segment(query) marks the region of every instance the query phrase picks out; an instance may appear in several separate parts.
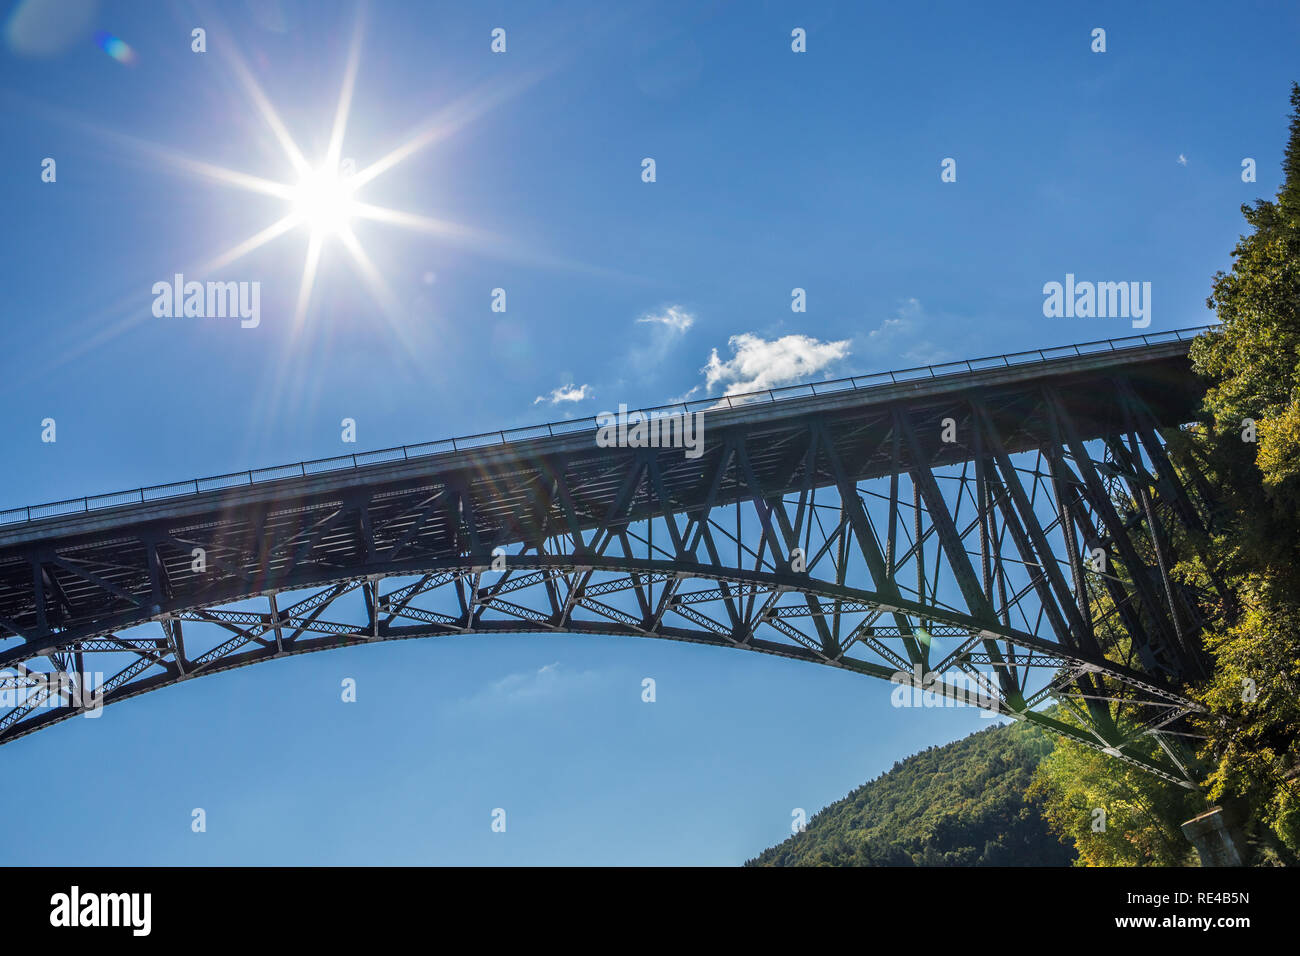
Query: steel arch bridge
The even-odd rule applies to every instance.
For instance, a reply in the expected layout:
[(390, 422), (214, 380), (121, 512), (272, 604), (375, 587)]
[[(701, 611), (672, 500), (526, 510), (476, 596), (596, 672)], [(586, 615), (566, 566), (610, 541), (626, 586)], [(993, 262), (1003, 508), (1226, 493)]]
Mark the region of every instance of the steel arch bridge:
[(518, 632), (652, 637), (767, 653), (849, 670), (965, 701), (971, 688), (1002, 713), (1036, 723), (1187, 787), (1197, 779), (1187, 756), (1188, 715), (1199, 709), (1183, 688), (1207, 671), (1199, 640), (1206, 602), (1170, 574), (1178, 551), (1196, 547), (1211, 515), (1205, 483), (1172, 465), (1161, 432), (1192, 420), (1201, 391), (1186, 359), (1192, 330), (915, 369), (650, 410), (650, 417), (700, 412), (703, 454), (691, 459), (679, 448), (600, 447), (593, 420), (516, 430), (0, 512), (0, 744), (86, 711), (194, 678), (292, 655), (384, 640)]

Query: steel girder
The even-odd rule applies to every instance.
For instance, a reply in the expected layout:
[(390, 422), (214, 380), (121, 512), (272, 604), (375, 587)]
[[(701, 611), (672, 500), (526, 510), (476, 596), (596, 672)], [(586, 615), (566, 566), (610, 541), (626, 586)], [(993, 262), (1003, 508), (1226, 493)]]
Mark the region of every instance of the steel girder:
[[(379, 641), (477, 634), (532, 633), (655, 637), (779, 655), (895, 681), (935, 674), (926, 691), (967, 700), (959, 686), (979, 686), (986, 703), (1181, 784), (1189, 785), (1186, 715), (1199, 708), (1181, 688), (1206, 668), (1198, 642), (1202, 602), (1170, 575), (1178, 554), (1197, 543), (1209, 508), (1179, 480), (1158, 434), (1172, 416), (1161, 383), (1122, 368), (847, 407), (830, 412), (732, 421), (707, 430), (704, 456), (694, 461), (677, 449), (578, 449), (524, 452), (514, 457), (253, 505), (216, 507), (201, 519), (149, 519), (0, 553), (0, 744), (85, 711), (194, 678), (281, 657)], [(1070, 714), (1065, 720), (1043, 713), (1054, 702)]]

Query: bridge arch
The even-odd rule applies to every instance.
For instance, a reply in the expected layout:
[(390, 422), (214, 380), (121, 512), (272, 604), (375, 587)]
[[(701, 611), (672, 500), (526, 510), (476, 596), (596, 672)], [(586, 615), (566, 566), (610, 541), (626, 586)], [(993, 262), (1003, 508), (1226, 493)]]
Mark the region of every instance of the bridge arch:
[[(74, 706), (43, 707), (36, 668), (83, 676), (99, 661), (129, 662), (106, 672), (105, 705), (224, 670), (333, 647), (454, 634), (529, 633), (643, 636), (768, 653), (887, 679), (901, 672), (982, 678), (1001, 709), (1183, 784), (1193, 778), (1177, 740), (1195, 704), (1181, 688), (1200, 668), (1198, 603), (1168, 576), (1172, 528), (1182, 540), (1202, 522), (1207, 506), (1172, 465), (1159, 431), (1187, 419), (1197, 394), (1186, 366), (1186, 339), (1042, 359), (1028, 367), (967, 368), (924, 380), (827, 389), (791, 400), (705, 411), (704, 455), (692, 460), (673, 449), (602, 448), (581, 431), (392, 460), (314, 475), (302, 464), (297, 477), (174, 495), (0, 529), (0, 682), (27, 697), (0, 715), (0, 744), (77, 714)], [(1068, 722), (1043, 712), (1054, 704), (1070, 712)], [(1110, 564), (1100, 573), (1087, 562), (1097, 552)], [(200, 647), (199, 632), (218, 636)]]

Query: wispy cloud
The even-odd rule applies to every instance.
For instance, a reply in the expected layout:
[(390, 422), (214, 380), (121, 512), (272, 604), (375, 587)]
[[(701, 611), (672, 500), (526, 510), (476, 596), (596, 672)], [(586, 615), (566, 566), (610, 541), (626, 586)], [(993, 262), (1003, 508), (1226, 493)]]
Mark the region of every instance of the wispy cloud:
[(563, 403), (579, 402), (591, 397), (591, 387), (586, 384), (578, 386), (571, 383), (552, 390), (549, 396), (542, 395), (535, 398), (534, 405), (547, 402), (552, 405)]
[(865, 336), (865, 350), (875, 368), (898, 368), (904, 364), (924, 365), (943, 361), (951, 357), (950, 351), (935, 343), (937, 338), (943, 340), (937, 330), (949, 324), (939, 317), (929, 314), (918, 299), (911, 297), (902, 301), (894, 315), (885, 319)]
[(695, 323), (695, 316), (676, 305), (666, 307), (661, 312), (648, 314), (637, 319), (636, 323), (652, 323), (661, 325), (675, 333), (683, 334)]
[(703, 372), (706, 378), (706, 386), (711, 392), (716, 386), (725, 385), (725, 396), (784, 385), (813, 375), (849, 354), (849, 340), (825, 342), (803, 335), (791, 334), (772, 340), (766, 340), (751, 333), (743, 333), (730, 337), (728, 343), (734, 355), (725, 361), (719, 357), (717, 349), (713, 349)]
[(868, 333), (868, 340), (877, 342), (915, 331), (917, 324), (923, 316), (923, 309), (918, 299), (912, 297), (904, 300), (897, 310), (894, 316), (886, 319), (875, 329)]
[(513, 672), (491, 683), (469, 697), (456, 701), (454, 706), (471, 709), (496, 709), (552, 699), (564, 694), (579, 691), (594, 686), (601, 678), (599, 672), (590, 670), (576, 671), (565, 670), (558, 661), (543, 666), (534, 671)]
[(696, 316), (679, 305), (669, 305), (647, 312), (637, 319), (634, 324), (649, 326), (645, 332), (630, 339), (628, 350), (622, 362), (624, 368), (635, 371), (635, 378), (640, 384), (658, 381), (670, 355), (696, 321)]

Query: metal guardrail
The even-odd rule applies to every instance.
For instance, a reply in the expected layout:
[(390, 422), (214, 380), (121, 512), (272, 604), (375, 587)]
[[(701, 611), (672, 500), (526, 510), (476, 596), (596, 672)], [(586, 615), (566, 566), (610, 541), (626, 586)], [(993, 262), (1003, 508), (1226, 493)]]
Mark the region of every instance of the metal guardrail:
[[(368, 466), (385, 462), (410, 460), (474, 448), (597, 429), (597, 415), (581, 419), (498, 431), (239, 472), (100, 495), (51, 502), (0, 511), (0, 526), (27, 522), (121, 506), (196, 495), (217, 490)], [(1034, 350), (792, 386), (629, 411), (644, 416), (687, 413), (782, 401), (792, 398), (823, 395), (844, 390), (857, 391), (996, 368), (1030, 365), (1063, 357), (1118, 351), (1166, 342), (1188, 340), (1214, 325)]]

